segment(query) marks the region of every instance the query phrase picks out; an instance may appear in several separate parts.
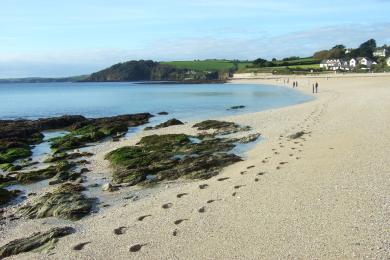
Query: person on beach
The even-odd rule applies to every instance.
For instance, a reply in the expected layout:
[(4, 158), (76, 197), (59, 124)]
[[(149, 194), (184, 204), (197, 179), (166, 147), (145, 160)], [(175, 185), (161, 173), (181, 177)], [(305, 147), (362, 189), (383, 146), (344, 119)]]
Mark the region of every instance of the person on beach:
[(298, 80), (295, 85), (297, 88), (298, 86)]
[(296, 84), (294, 80), (293, 85), (293, 87), (294, 89)]
[(312, 92), (314, 95), (315, 91), (315, 84), (313, 82), (312, 87)]
[(317, 94), (318, 92), (318, 82), (316, 82), (315, 85), (315, 90)]

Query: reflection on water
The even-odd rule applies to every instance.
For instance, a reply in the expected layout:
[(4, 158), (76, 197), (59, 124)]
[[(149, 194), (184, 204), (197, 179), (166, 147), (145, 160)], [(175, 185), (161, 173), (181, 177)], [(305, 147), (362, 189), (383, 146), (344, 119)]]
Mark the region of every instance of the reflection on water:
[(56, 137), (60, 137), (65, 135), (69, 132), (65, 131), (46, 131), (41, 133), (44, 135), (43, 143), (37, 144), (32, 150), (32, 156), (34, 160), (35, 161), (42, 162), (46, 159), (47, 155), (51, 153), (50, 143), (49, 140)]

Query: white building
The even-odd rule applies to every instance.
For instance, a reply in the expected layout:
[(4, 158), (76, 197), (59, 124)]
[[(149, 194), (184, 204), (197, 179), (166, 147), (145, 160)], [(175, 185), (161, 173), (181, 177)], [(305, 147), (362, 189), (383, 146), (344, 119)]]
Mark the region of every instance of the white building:
[(373, 56), (376, 57), (386, 57), (387, 52), (385, 48), (380, 48), (376, 49), (373, 53)]
[(349, 65), (351, 68), (355, 68), (357, 64), (357, 60), (353, 58), (349, 61)]
[(372, 61), (364, 57), (362, 58), (358, 58), (358, 60), (359, 64), (367, 67), (371, 67), (372, 63)]
[(388, 67), (389, 65), (390, 67), (390, 57), (388, 57), (386, 61)]
[(341, 69), (342, 65), (342, 61), (339, 59), (324, 59), (326, 60), (322, 60), (320, 64), (320, 68), (323, 68), (327, 70), (337, 70)]

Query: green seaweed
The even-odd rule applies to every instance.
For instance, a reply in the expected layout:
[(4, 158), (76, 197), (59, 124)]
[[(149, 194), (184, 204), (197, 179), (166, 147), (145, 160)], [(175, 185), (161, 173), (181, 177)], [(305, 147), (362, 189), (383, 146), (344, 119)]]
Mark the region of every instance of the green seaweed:
[(155, 183), (162, 180), (174, 180), (182, 177), (194, 179), (202, 179), (209, 178), (217, 174), (224, 167), (241, 160), (237, 155), (226, 153), (236, 146), (230, 139), (217, 138), (208, 140), (198, 143), (192, 143), (189, 135), (180, 134), (170, 134), (168, 135), (154, 135), (143, 137), (137, 146), (129, 146), (120, 148), (109, 153), (106, 157), (114, 168), (113, 179), (115, 183), (129, 183), (130, 185), (143, 184), (147, 184), (154, 181), (148, 180), (147, 175), (153, 175)]

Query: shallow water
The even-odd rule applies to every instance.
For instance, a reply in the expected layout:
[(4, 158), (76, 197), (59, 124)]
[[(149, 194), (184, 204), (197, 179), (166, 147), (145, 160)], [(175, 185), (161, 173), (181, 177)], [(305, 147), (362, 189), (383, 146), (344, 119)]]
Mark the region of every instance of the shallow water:
[[(0, 119), (6, 119), (27, 118), (32, 119), (56, 116), (67, 114), (79, 114), (88, 117), (97, 117), (146, 112), (156, 114), (162, 111), (170, 112), (168, 116), (159, 116), (159, 118), (170, 118), (175, 117), (181, 120), (200, 119), (216, 117), (263, 110), (296, 104), (311, 100), (312, 98), (292, 89), (263, 85), (239, 84), (147, 84), (125, 83), (15, 83), (11, 84), (0, 84)], [(229, 107), (243, 105), (245, 109), (229, 110)]]

